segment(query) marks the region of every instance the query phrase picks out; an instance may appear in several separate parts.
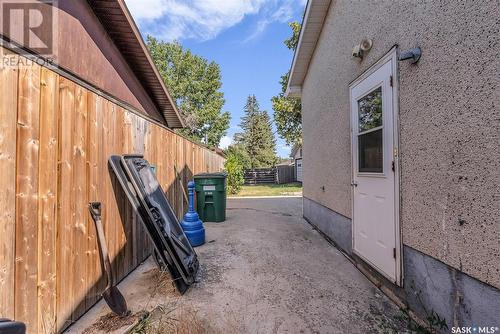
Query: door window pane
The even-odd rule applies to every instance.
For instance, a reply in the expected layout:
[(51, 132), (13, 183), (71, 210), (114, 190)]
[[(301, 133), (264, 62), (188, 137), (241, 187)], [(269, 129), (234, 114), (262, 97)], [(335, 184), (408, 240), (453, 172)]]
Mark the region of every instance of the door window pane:
[(383, 173), (383, 143), (382, 136), (383, 130), (379, 129), (368, 133), (359, 135), (358, 138), (358, 164), (359, 172)]
[(382, 87), (379, 87), (367, 95), (362, 98), (358, 100), (358, 108), (359, 130), (360, 133), (382, 125)]

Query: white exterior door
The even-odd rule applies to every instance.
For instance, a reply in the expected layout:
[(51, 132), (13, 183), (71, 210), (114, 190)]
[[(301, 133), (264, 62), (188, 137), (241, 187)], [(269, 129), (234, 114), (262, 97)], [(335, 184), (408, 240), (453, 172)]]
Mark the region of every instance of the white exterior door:
[(386, 60), (352, 84), (350, 89), (351, 97), (352, 160), (353, 164), (353, 248), (355, 253), (392, 281), (399, 284), (399, 228), (397, 222), (397, 179), (397, 152), (396, 141), (397, 135), (394, 112), (395, 104), (392, 77), (396, 59), (389, 56)]

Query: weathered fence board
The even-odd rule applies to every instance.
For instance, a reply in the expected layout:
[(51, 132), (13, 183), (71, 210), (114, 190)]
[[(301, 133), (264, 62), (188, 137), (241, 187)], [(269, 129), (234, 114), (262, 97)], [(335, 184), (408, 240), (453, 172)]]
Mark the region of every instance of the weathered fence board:
[(118, 280), (123, 278), (149, 255), (152, 248), (145, 231), (124, 197), (120, 195), (116, 199), (107, 165), (109, 154), (142, 153), (157, 169), (157, 175), (177, 215), (181, 217), (186, 207), (174, 170), (174, 163), (184, 183), (196, 173), (218, 171), (223, 168), (223, 158), (207, 149), (195, 144), (165, 128), (120, 107), (102, 97), (47, 69), (33, 64), (21, 68), (0, 68), (0, 186), (2, 190), (0, 196), (0, 317), (16, 318), (27, 323), (29, 333), (58, 333), (76, 320), (98, 300), (105, 284), (101, 270), (94, 226), (86, 208), (89, 201), (103, 202), (103, 222), (113, 268)]
[[(88, 148), (87, 159), (88, 198), (89, 202), (97, 201), (101, 192), (103, 179), (99, 163), (102, 150), (102, 126), (103, 104), (103, 99), (94, 94), (88, 94), (88, 115), (89, 119), (88, 128)], [(97, 301), (99, 288), (98, 283), (104, 281), (97, 278), (101, 276), (101, 267), (99, 262), (99, 258), (96, 232), (91, 218), (87, 216), (88, 228), (86, 273), (89, 290), (87, 294), (86, 305), (92, 305)]]
[[(16, 214), (15, 210), (16, 204), (16, 141), (18, 74), (18, 69), (10, 67), (4, 68), (0, 66), (0, 171), (0, 260), (0, 315), (9, 318), (14, 318), (14, 285), (15, 279), (14, 275), (15, 257), (15, 228)], [(0, 55), (3, 57), (13, 57), (15, 61), (18, 57), (0, 48)]]
[(40, 67), (34, 63), (19, 69), (18, 96), (17, 141), (17, 152), (16, 205), (15, 282), (15, 318), (26, 323), (31, 330), (36, 330), (38, 326), (38, 305), (34, 300), (38, 294), (38, 230), (37, 226), (38, 220), (38, 191), (39, 131), (40, 94)]
[(38, 247), (39, 274), (38, 279), (39, 292), (38, 305), (38, 328), (39, 332), (47, 333), (54, 332), (56, 315), (56, 244), (57, 228), (56, 224), (57, 208), (57, 181), (58, 133), (57, 121), (59, 100), (58, 79), (54, 72), (43, 68), (41, 76), (40, 131), (39, 180), (39, 201), (38, 234), (39, 238)]
[(75, 114), (75, 104), (74, 100), (75, 84), (67, 79), (59, 78), (60, 109), (59, 110), (59, 149), (58, 202), (58, 214), (57, 225), (58, 229), (57, 252), (56, 258), (57, 262), (57, 328), (62, 328), (70, 325), (72, 321), (71, 317), (73, 308), (71, 302), (73, 298), (73, 286), (72, 281), (73, 265), (72, 251), (74, 247), (73, 236), (73, 231), (71, 228), (74, 212), (72, 197), (72, 153), (73, 149), (72, 136), (73, 126)]
[[(87, 140), (87, 114), (88, 110), (87, 101), (87, 91), (79, 86), (75, 86), (75, 118), (72, 136), (73, 146), (72, 158), (73, 164), (72, 187), (72, 200), (74, 207), (74, 219), (72, 222), (75, 240), (74, 244), (75, 250), (73, 253), (74, 268), (73, 287), (73, 300), (80, 300), (81, 302), (73, 313), (72, 319), (76, 320), (86, 311), (85, 298), (88, 289), (86, 275), (86, 259), (88, 222), (87, 217), (87, 206), (88, 200), (87, 195), (86, 158)], [(79, 259), (85, 260), (80, 263)]]

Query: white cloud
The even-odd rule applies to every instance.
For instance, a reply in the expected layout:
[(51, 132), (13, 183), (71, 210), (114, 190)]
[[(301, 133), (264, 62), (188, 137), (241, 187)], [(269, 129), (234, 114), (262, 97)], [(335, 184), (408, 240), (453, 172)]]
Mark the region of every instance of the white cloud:
[(257, 38), (265, 31), (269, 24), (276, 22), (281, 22), (281, 23), (289, 21), (293, 18), (294, 10), (296, 8), (295, 0), (284, 0), (277, 8), (273, 8), (273, 10), (267, 10), (267, 13), (258, 21), (254, 31), (248, 37), (243, 40), (243, 44)]
[(136, 20), (150, 20), (157, 19), (163, 16), (167, 9), (166, 5), (167, 1), (163, 0), (126, 0), (127, 7), (133, 15)]
[(126, 0), (126, 4), (144, 32), (168, 41), (176, 39), (189, 39), (208, 40), (214, 38), (224, 30), (241, 22), (246, 16), (258, 14), (261, 18), (257, 26), (255, 36), (261, 34), (270, 23), (277, 21), (283, 22), (291, 18), (295, 10), (303, 10), (301, 4), (304, 0)]
[(227, 136), (223, 136), (221, 139), (219, 146), (220, 148), (225, 149), (230, 145), (233, 143), (232, 137)]

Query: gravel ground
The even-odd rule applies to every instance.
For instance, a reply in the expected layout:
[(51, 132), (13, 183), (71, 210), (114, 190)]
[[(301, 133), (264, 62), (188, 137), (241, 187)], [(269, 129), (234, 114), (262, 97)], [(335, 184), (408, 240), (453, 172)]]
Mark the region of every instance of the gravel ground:
[(197, 305), (201, 315), (212, 320), (214, 327), (227, 330), (238, 324), (236, 332), (259, 333), (379, 333), (405, 332), (404, 324), (398, 319), (399, 309), (377, 289), (335, 248), (331, 245), (302, 218), (302, 198), (267, 198), (263, 199), (240, 199), (228, 201), (227, 221), (223, 223), (206, 223), (207, 243), (197, 249), (202, 264), (198, 282), (187, 294), (186, 298)]
[[(181, 296), (159, 277), (153, 261), (149, 259), (119, 285), (126, 298), (130, 308), (136, 314), (151, 310), (159, 305), (190, 310), (188, 316), (206, 329), (196, 333), (397, 333), (406, 332), (405, 323), (399, 319), (400, 312), (397, 307), (359, 272), (340, 252), (329, 243), (302, 218), (302, 198), (268, 198), (264, 199), (242, 199), (228, 200), (227, 220), (222, 223), (205, 223), (207, 244), (196, 248), (201, 263), (197, 281), (185, 295)], [(69, 333), (80, 333), (110, 311), (106, 305), (101, 301), (70, 329)]]

